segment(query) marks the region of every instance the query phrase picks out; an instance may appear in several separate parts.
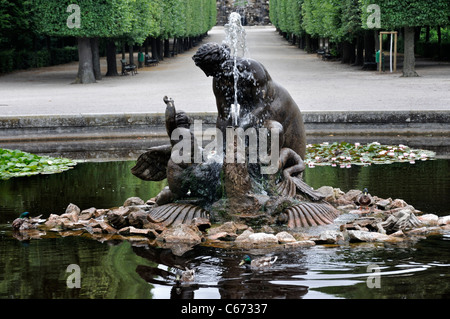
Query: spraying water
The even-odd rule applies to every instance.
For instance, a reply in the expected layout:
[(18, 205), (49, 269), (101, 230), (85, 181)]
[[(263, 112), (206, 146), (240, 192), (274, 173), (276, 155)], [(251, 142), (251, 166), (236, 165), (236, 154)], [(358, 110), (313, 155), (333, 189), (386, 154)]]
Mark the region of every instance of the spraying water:
[(224, 43), (228, 45), (231, 50), (231, 54), (234, 59), (233, 71), (234, 79), (234, 104), (231, 105), (231, 110), (232, 122), (234, 126), (238, 126), (238, 120), (240, 113), (240, 106), (238, 102), (237, 85), (239, 77), (239, 71), (237, 67), (237, 56), (244, 56), (247, 50), (246, 39), (246, 33), (244, 28), (241, 23), (241, 16), (238, 12), (234, 12), (230, 14), (228, 22), (225, 26), (225, 31), (226, 37)]

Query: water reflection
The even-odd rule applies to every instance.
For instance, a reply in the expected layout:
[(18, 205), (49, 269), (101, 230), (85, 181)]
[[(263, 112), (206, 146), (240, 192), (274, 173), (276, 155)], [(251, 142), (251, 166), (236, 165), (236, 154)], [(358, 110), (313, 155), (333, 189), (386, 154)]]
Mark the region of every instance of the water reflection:
[[(384, 245), (320, 246), (273, 252), (258, 250), (252, 251), (228, 250), (199, 246), (186, 252), (175, 254), (169, 249), (144, 246), (138, 247), (126, 242), (99, 242), (81, 237), (49, 238), (20, 242), (12, 237), (9, 222), (24, 210), (37, 214), (62, 213), (71, 201), (83, 209), (91, 207), (106, 208), (121, 205), (128, 197), (137, 196), (147, 199), (156, 195), (164, 185), (140, 181), (129, 173), (134, 162), (82, 163), (73, 170), (60, 174), (0, 181), (0, 298), (240, 298), (259, 298), (266, 299), (291, 298), (450, 298), (450, 235), (446, 233), (441, 236), (428, 238), (407, 246)], [(316, 167), (305, 172), (306, 181), (316, 188), (326, 184), (346, 190), (368, 186), (372, 193), (382, 197), (402, 198), (417, 208), (429, 213), (450, 214), (450, 160), (437, 160), (413, 165), (398, 164), (342, 169)], [(263, 255), (268, 253), (277, 254), (277, 262), (269, 271), (253, 272), (238, 264), (244, 254)], [(66, 283), (66, 268), (71, 263), (79, 264), (82, 272), (82, 289), (68, 289)], [(196, 268), (196, 280), (192, 285), (178, 285), (175, 279), (175, 268)], [(367, 268), (372, 264), (380, 267), (380, 288), (368, 288), (367, 280), (371, 273)]]

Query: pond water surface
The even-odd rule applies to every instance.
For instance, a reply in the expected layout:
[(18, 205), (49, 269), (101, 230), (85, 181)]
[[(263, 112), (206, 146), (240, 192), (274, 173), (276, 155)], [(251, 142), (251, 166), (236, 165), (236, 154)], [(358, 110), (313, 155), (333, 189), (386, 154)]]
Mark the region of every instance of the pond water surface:
[[(134, 161), (81, 163), (72, 170), (56, 175), (46, 175), (0, 181), (0, 298), (207, 298), (265, 298), (446, 298), (450, 297), (450, 233), (431, 237), (409, 245), (359, 244), (336, 246), (317, 245), (313, 247), (271, 252), (262, 250), (229, 250), (199, 246), (177, 257), (168, 249), (132, 246), (129, 242), (99, 242), (83, 237), (48, 238), (21, 242), (11, 236), (10, 222), (25, 210), (46, 217), (51, 213), (62, 214), (69, 203), (73, 203), (84, 209), (91, 207), (108, 208), (121, 205), (129, 197), (138, 196), (146, 200), (156, 195), (166, 182), (154, 183), (141, 181), (130, 173)], [(368, 187), (371, 193), (380, 197), (401, 198), (421, 211), (442, 216), (450, 214), (450, 160), (438, 160), (403, 164), (377, 165), (344, 169), (328, 167), (307, 168), (304, 180), (315, 188), (326, 185), (340, 188), (344, 191)], [(248, 253), (255, 255), (275, 255), (279, 258), (272, 269), (262, 272), (253, 272), (238, 264), (243, 255)], [(187, 266), (196, 269), (196, 279), (193, 284), (179, 287), (175, 283), (174, 266)], [(67, 285), (69, 264), (79, 264), (81, 272), (81, 287), (69, 289)]]

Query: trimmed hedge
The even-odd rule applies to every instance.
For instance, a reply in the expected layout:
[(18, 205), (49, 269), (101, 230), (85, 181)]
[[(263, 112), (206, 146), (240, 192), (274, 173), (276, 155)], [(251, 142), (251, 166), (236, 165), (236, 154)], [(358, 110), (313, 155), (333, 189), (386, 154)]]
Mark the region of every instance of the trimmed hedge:
[(78, 51), (77, 47), (66, 47), (62, 48), (52, 48), (49, 52), (48, 50), (32, 51), (31, 52), (26, 50), (17, 51), (14, 49), (0, 51), (0, 73), (8, 73), (17, 70), (23, 69), (44, 67), (52, 65), (62, 64), (78, 60)]

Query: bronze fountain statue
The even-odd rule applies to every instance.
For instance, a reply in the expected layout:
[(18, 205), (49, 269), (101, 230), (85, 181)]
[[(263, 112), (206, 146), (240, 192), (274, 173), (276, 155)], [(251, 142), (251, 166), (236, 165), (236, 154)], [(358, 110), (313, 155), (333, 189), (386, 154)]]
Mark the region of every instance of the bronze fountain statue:
[[(216, 146), (213, 151), (197, 142), (196, 134), (191, 131), (191, 121), (186, 113), (176, 110), (173, 99), (163, 97), (166, 104), (165, 118), (167, 134), (171, 139), (171, 144), (152, 148), (140, 156), (132, 170), (133, 175), (145, 180), (158, 181), (167, 178), (168, 185), (156, 198), (156, 207), (149, 212), (149, 221), (167, 226), (192, 223), (197, 219), (208, 219), (214, 222), (233, 220), (253, 225), (284, 224), (291, 228), (330, 224), (338, 215), (338, 210), (323, 200), (323, 196), (314, 190), (302, 180), (306, 142), (304, 124), (299, 108), (288, 92), (280, 85), (274, 81), (261, 63), (251, 59), (231, 56), (229, 47), (224, 44), (208, 43), (201, 46), (193, 57), (194, 62), (208, 77), (213, 76), (213, 87), (218, 113), (216, 124)], [(270, 161), (272, 170), (263, 170)]]

